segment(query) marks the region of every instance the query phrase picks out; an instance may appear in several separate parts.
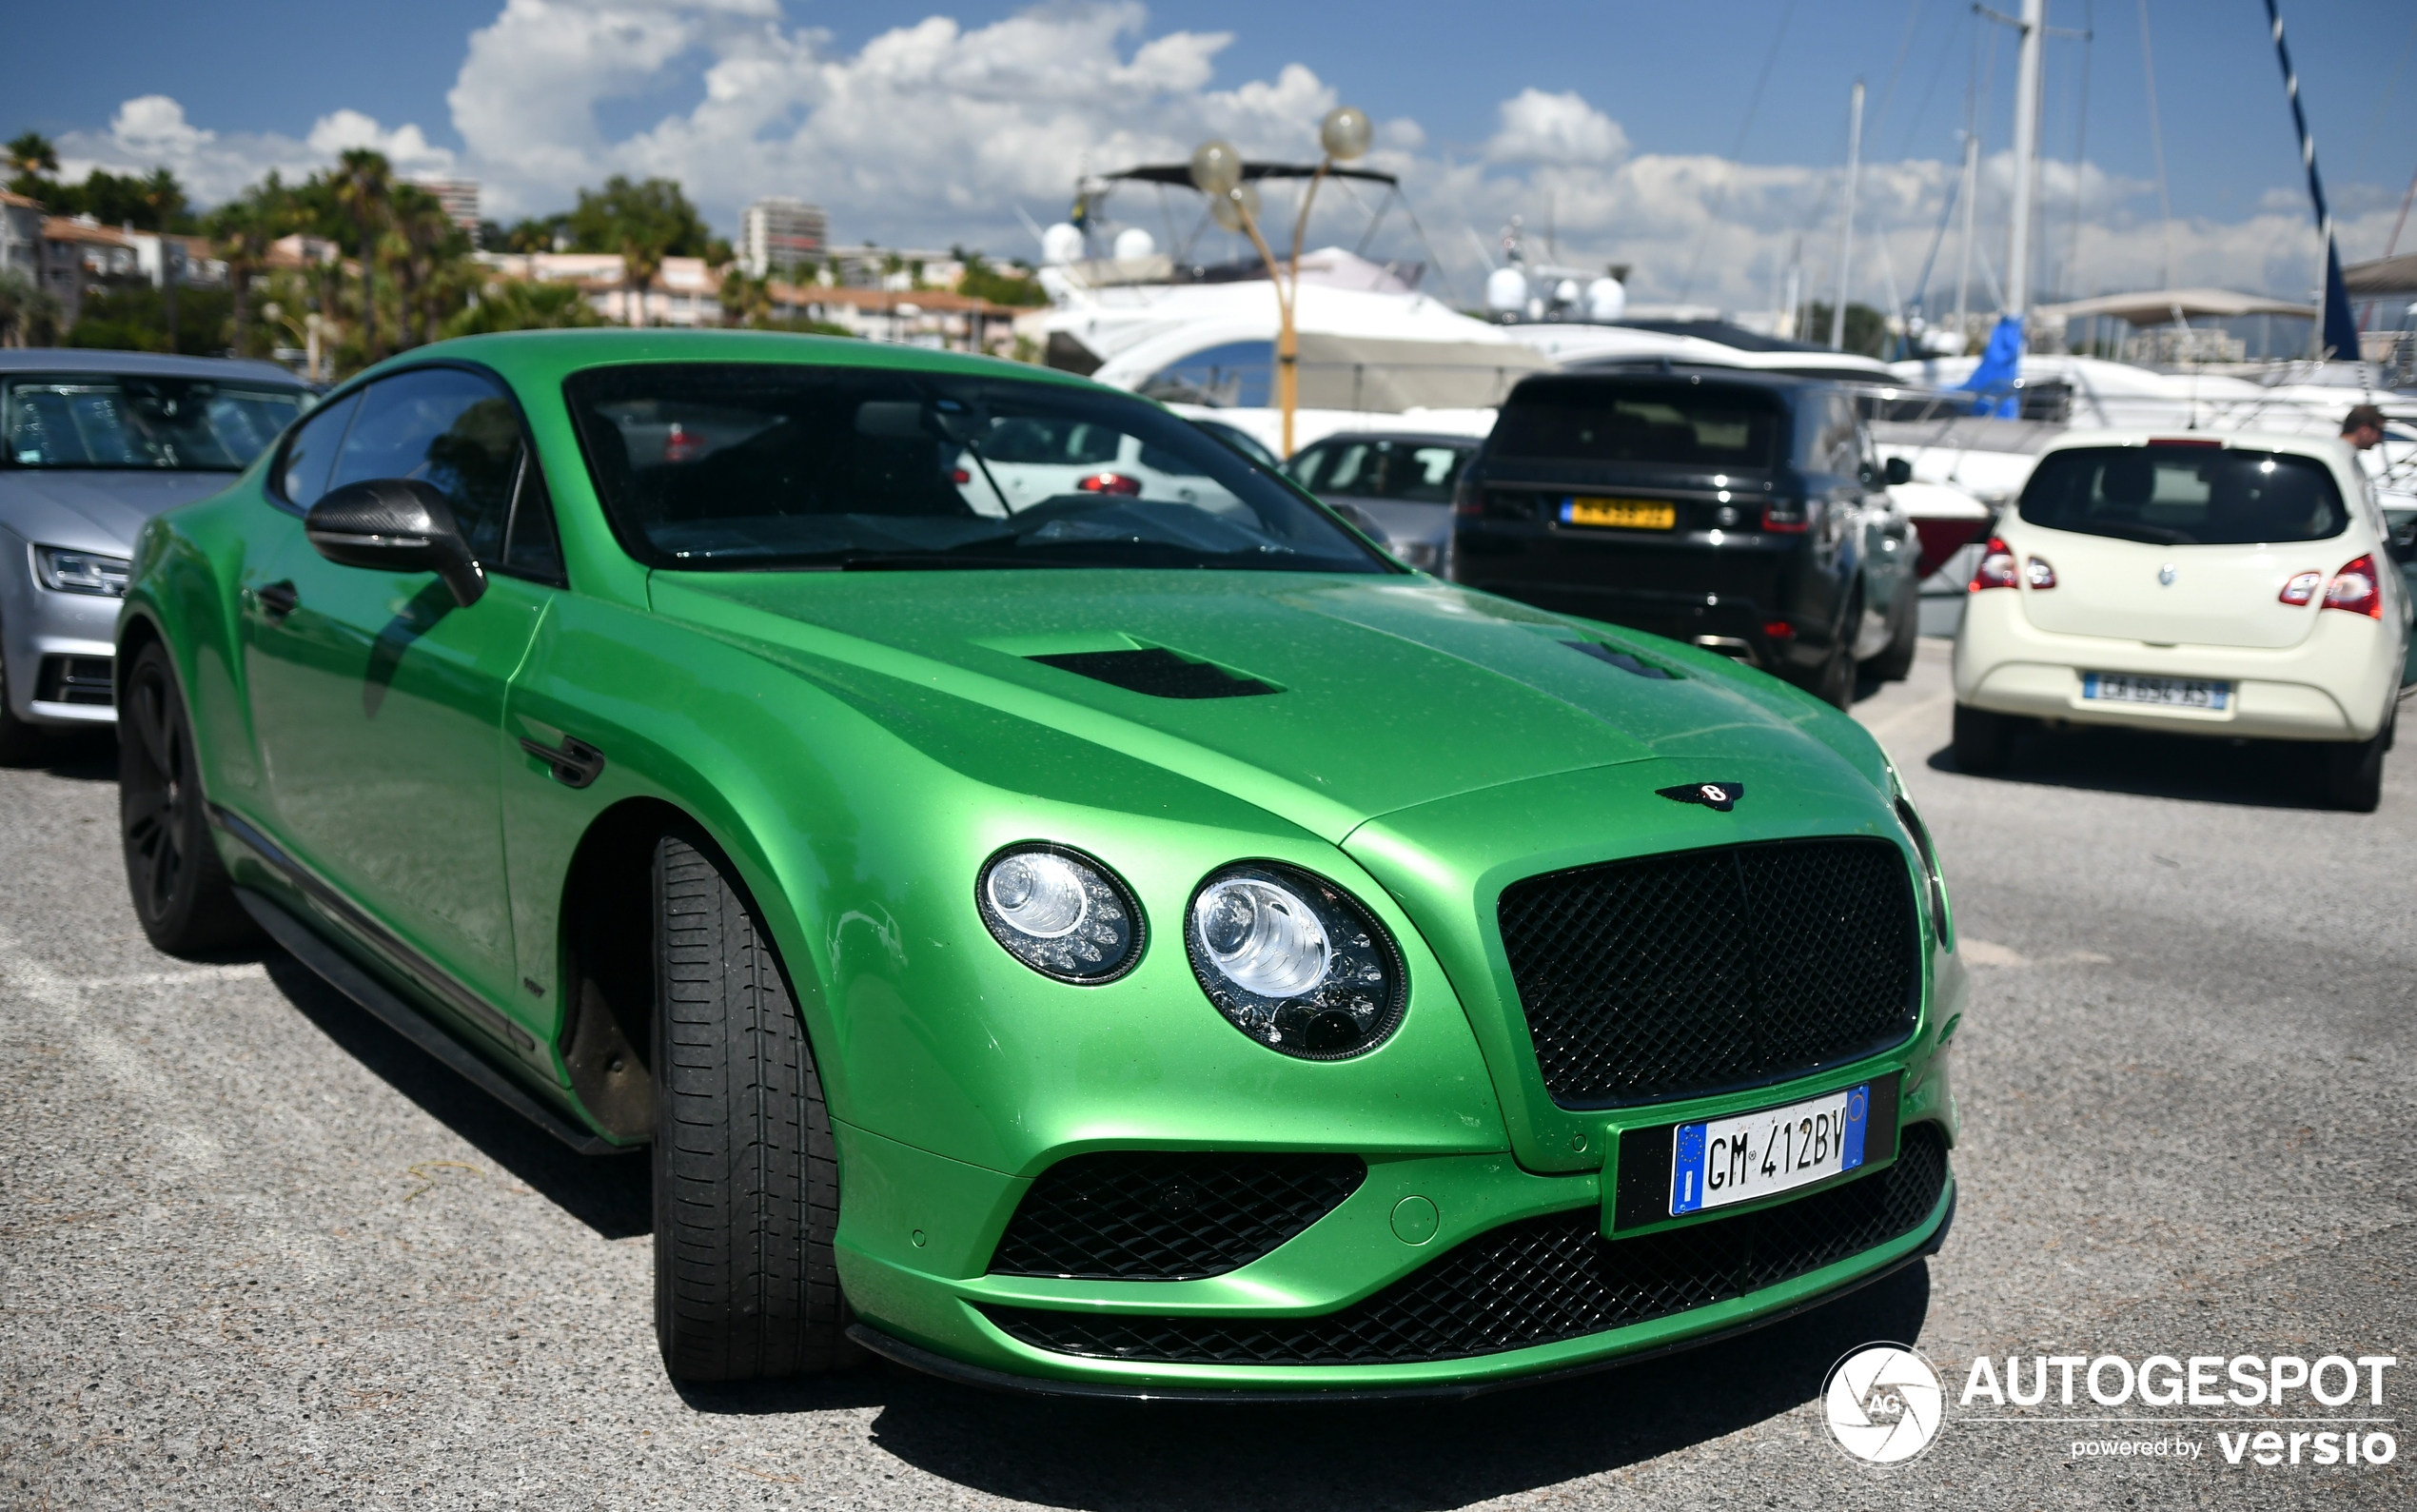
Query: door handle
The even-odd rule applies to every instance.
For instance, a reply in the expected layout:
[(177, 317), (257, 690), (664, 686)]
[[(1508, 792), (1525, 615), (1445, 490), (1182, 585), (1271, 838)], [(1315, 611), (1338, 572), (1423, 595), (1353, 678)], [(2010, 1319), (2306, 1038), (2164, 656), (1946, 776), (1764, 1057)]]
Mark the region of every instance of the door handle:
[(606, 764), (605, 757), (596, 747), (565, 735), (560, 747), (549, 746), (533, 737), (521, 736), (519, 743), (524, 751), (548, 765), (555, 779), (571, 788), (583, 789), (594, 782)]
[(299, 591), (290, 580), (282, 580), (260, 588), (253, 594), (265, 616), (272, 621), (282, 621), (299, 605)]

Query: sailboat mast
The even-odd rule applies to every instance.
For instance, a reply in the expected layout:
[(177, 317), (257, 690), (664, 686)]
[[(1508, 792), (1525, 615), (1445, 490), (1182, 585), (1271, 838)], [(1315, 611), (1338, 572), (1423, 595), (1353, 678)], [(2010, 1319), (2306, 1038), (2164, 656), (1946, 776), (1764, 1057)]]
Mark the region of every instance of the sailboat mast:
[(2011, 239), (2004, 314), (2019, 319), (2027, 308), (2030, 280), (2031, 225), (2036, 159), (2043, 48), (2045, 0), (2023, 0), (2019, 26), (2021, 30), (2014, 131), (2014, 181), (2010, 230)]
[(1847, 171), (1837, 276), (1837, 291), (1832, 318), (1829, 344), (1832, 350), (1842, 350), (1845, 315), (1850, 278), (1854, 225), (1859, 164), (1859, 147), (1865, 88), (1858, 79), (1852, 88)]
[(2334, 222), (2326, 200), (2317, 167), (2314, 146), (2300, 98), (2299, 82), (2290, 60), (2276, 0), (2265, 0), (2285, 81), (2320, 235), (2323, 265), (2319, 312), (2313, 336), (2318, 356), (2354, 362), (2361, 359), (2357, 332), (2349, 313), (2348, 297), (2334, 235)]
[(1962, 221), (1955, 303), (1955, 328), (1959, 342), (1969, 342), (1969, 328), (1967, 324), (1969, 282), (1974, 247), (1979, 143), (1976, 132), (1967, 132), (1964, 144), (1963, 176), (1960, 189)]

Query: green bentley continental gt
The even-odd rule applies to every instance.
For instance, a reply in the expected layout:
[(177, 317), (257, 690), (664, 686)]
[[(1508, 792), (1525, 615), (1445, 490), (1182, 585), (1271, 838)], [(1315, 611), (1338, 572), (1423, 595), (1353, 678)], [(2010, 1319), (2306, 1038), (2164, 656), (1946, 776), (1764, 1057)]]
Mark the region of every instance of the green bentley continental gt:
[(959, 1380), (1073, 1395), (1281, 1397), (1468, 1393), (1666, 1350), (1795, 1313), (1936, 1250), (1955, 1206), (1948, 1053), (1967, 992), (1932, 845), (1883, 752), (1857, 725), (1806, 695), (1714, 655), (1457, 588), (1392, 561), (1280, 475), (1150, 403), (1058, 372), (900, 347), (742, 332), (570, 331), (484, 337), (418, 348), (336, 389), (223, 493), (158, 517), (141, 536), (117, 636), (125, 854), (141, 923), (161, 949), (189, 953), (262, 931), (431, 1053), (581, 1150), (651, 1150), (657, 1332), (669, 1372), (687, 1381), (796, 1375), (878, 1355)]

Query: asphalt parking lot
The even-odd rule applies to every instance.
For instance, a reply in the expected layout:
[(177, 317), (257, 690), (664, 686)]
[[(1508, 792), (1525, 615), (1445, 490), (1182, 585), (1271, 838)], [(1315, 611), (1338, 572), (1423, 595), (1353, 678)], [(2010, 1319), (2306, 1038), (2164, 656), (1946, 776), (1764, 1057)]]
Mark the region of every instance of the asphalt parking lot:
[[(2309, 753), (2104, 734), (2034, 738), (2009, 776), (1980, 780), (1952, 769), (1944, 642), (1926, 642), (1915, 677), (1857, 709), (1896, 756), (1939, 840), (1976, 984), (1955, 1071), (1965, 1118), (1959, 1219), (1941, 1256), (1763, 1332), (1659, 1362), (1458, 1405), (1146, 1409), (995, 1398), (879, 1365), (840, 1378), (728, 1390), (678, 1390), (660, 1372), (649, 1323), (648, 1203), (642, 1161), (580, 1159), (499, 1109), (277, 952), (192, 965), (149, 952), (124, 899), (108, 746), (64, 746), (50, 768), (0, 772), (0, 1502), (20, 1507), (226, 1506), (1436, 1508), (1480, 1503), (1634, 1507), (2410, 1505), (2417, 1449), (2383, 1467), (2228, 1465), (2210, 1424), (2152, 1430), (2204, 1443), (2199, 1460), (2074, 1458), (2071, 1442), (2131, 1429), (1951, 1416), (1926, 1457), (1883, 1472), (1850, 1463), (1831, 1444), (1817, 1398), (1831, 1363), (1867, 1341), (1911, 1340), (1959, 1387), (1975, 1355), (2404, 1355), (2417, 1333), (2417, 745), (2396, 755), (2380, 814), (2323, 812)], [(2416, 1363), (2388, 1380), (2388, 1404), (2417, 1399)]]

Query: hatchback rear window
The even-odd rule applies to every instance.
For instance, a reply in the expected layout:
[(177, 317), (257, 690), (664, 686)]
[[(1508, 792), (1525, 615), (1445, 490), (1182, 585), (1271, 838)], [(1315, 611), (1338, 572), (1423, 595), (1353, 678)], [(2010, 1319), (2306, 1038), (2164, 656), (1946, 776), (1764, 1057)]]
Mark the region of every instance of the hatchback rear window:
[(1551, 459), (1707, 466), (1737, 470), (1766, 468), (1774, 464), (1782, 414), (1778, 397), (1759, 390), (1714, 383), (1560, 383), (1525, 384), (1504, 406), (1492, 436), (1491, 450), (1497, 458)]
[(2338, 535), (2348, 526), (2348, 511), (2329, 468), (2313, 458), (2200, 445), (2072, 448), (2043, 457), (2019, 499), (2020, 519), (2047, 528), (2161, 544), (2247, 544), (2316, 540)]

